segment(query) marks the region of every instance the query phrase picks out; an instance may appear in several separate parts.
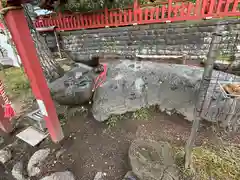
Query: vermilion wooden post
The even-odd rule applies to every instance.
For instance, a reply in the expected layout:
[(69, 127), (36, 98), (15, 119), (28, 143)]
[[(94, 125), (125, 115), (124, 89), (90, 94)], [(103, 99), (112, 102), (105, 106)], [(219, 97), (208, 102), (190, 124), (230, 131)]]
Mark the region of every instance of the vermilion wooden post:
[(201, 16), (203, 17), (205, 14), (205, 12), (208, 0), (204, 0), (202, 1), (202, 5), (201, 9), (202, 7), (201, 12)]
[(211, 15), (213, 14), (213, 10), (216, 2), (215, 0), (210, 0), (209, 11), (208, 9), (208, 14)]
[(217, 9), (216, 13), (219, 13), (217, 14), (221, 13), (222, 6), (223, 4), (223, 0), (219, 0), (217, 5)]
[(230, 3), (232, 3), (232, 0), (226, 0), (225, 4), (226, 2), (225, 6), (224, 11), (224, 13), (227, 13), (229, 10)]
[(137, 17), (138, 15), (139, 7), (138, 0), (134, 0), (134, 8), (133, 9), (134, 13), (133, 11), (134, 15), (134, 23), (137, 23), (138, 19)]
[(168, 18), (171, 19), (172, 9), (172, 0), (168, 0)]
[(64, 137), (60, 123), (57, 116), (54, 104), (51, 98), (49, 90), (38, 58), (34, 43), (31, 36), (29, 28), (22, 9), (17, 9), (15, 10), (10, 10), (5, 14), (5, 18), (6, 24), (12, 36), (14, 43), (21, 58), (23, 66), (31, 84), (32, 90), (36, 98), (43, 115), (46, 122), (47, 127), (51, 137), (54, 142), (60, 142)]
[[(159, 18), (159, 12), (160, 8), (158, 7), (156, 7), (156, 13), (155, 11), (156, 20), (160, 19)], [(140, 20), (141, 22), (141, 17)], [(141, 13), (142, 15), (142, 12)], [(141, 15), (140, 14), (140, 16), (141, 16)]]
[(162, 6), (161, 15), (161, 19), (164, 19), (165, 18), (165, 14), (166, 8), (165, 6)]
[(194, 9), (195, 13), (195, 16), (199, 16), (200, 15), (200, 11), (201, 5), (200, 4), (200, 0), (196, 0), (195, 7), (195, 11)]
[(105, 21), (105, 26), (109, 26), (109, 12), (107, 8), (106, 7), (104, 11)]
[(236, 12), (238, 7), (239, 0), (234, 0), (233, 9), (232, 7), (232, 12)]
[(147, 8), (143, 10), (145, 10), (145, 19), (143, 20), (148, 21), (149, 9)]

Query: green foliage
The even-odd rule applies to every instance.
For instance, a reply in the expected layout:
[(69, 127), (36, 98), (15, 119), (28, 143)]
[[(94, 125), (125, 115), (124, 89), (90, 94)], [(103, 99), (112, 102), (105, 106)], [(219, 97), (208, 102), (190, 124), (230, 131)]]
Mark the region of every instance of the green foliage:
[(27, 93), (30, 92), (30, 84), (24, 72), (21, 68), (17, 68), (13, 67), (12, 68), (4, 69), (4, 70), (0, 72), (0, 76), (3, 81), (5, 86), (5, 90), (7, 94), (10, 98), (15, 98), (22, 95)]
[[(73, 12), (86, 12), (98, 10), (102, 10), (105, 8), (111, 9), (112, 8), (118, 8), (122, 9), (133, 5), (134, 1), (134, 0), (94, 0), (68, 0), (67, 3), (60, 6), (56, 7), (55, 11), (60, 12), (68, 11)], [(145, 0), (144, 0), (140, 0), (139, 3), (141, 4), (145, 4), (149, 2)]]
[(67, 110), (66, 115), (67, 113), (68, 117), (74, 117), (79, 116), (86, 117), (88, 114), (88, 109), (83, 106), (79, 107), (79, 106), (75, 107), (68, 107)]
[(150, 114), (150, 109), (148, 108), (142, 108), (140, 109), (139, 109), (134, 112), (133, 113), (133, 119), (138, 120), (149, 120), (151, 115)]
[(7, 5), (7, 0), (2, 0), (2, 6), (4, 9)]
[(209, 149), (201, 147), (197, 148), (195, 148), (193, 152), (193, 157), (195, 165), (195, 166), (199, 168), (197, 170), (202, 180), (209, 179), (209, 177), (213, 177), (214, 179), (223, 180), (230, 179), (235, 180), (239, 180), (240, 178), (240, 149), (236, 147), (232, 147), (222, 148), (218, 150)]
[(59, 118), (60, 122), (62, 122), (66, 120), (66, 115), (63, 113), (59, 113), (58, 116), (58, 120)]
[(184, 152), (182, 149), (178, 149), (176, 155), (175, 159), (181, 173), (182, 179), (193, 179), (194, 176), (198, 179), (205, 180), (213, 179), (222, 180), (239, 180), (240, 178), (240, 147), (236, 146), (231, 146), (215, 148), (201, 146), (193, 149), (193, 163), (194, 171), (193, 171), (189, 169), (184, 169)]
[(118, 121), (122, 120), (123, 116), (124, 115), (111, 115), (107, 121), (106, 123), (108, 126), (108, 128), (112, 128), (116, 126)]
[(158, 111), (158, 106), (151, 106), (149, 107), (142, 107), (142, 108), (137, 110), (133, 112), (129, 112), (119, 115), (111, 115), (106, 122), (109, 128), (115, 127), (119, 121), (132, 119), (133, 120), (150, 120), (151, 116), (151, 113)]
[(62, 12), (66, 11), (75, 12), (85, 12), (99, 10), (106, 8), (123, 8), (133, 4), (133, 0), (117, 0), (113, 1), (107, 0), (68, 0), (68, 1), (66, 4), (59, 6), (54, 10)]

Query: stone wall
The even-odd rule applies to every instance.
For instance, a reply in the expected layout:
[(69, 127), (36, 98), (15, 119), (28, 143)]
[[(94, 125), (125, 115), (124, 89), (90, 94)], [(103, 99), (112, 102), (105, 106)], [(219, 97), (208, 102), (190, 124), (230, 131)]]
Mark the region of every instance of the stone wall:
[(75, 31), (60, 32), (62, 48), (75, 60), (84, 60), (90, 55), (94, 55), (103, 53), (108, 54), (116, 53), (125, 57), (133, 57), (137, 54), (144, 55), (181, 55), (186, 54), (192, 56), (193, 58), (206, 57), (211, 40), (212, 34), (217, 23), (220, 23), (224, 28), (223, 32), (224, 36), (223, 41), (221, 44), (221, 51), (230, 54), (234, 46), (236, 35), (240, 29), (240, 20), (235, 19), (233, 20), (222, 20), (218, 22), (215, 20), (211, 20), (179, 23), (159, 24), (144, 25), (130, 26), (111, 28), (92, 29)]

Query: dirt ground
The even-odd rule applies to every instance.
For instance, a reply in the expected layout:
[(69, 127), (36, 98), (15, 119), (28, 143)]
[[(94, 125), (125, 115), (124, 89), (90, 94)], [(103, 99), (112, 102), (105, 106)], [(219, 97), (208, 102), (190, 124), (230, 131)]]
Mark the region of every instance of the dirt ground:
[[(21, 141), (16, 139), (14, 135), (25, 127), (24, 123), (21, 123), (13, 134), (6, 136), (5, 134), (5, 141), (0, 147), (0, 149), (10, 144), (12, 150), (13, 156), (12, 160), (8, 162), (5, 166), (0, 166), (0, 172), (6, 180), (12, 180), (11, 171), (14, 164), (19, 161), (23, 161), (26, 167), (27, 163), (32, 154), (37, 150), (43, 148), (51, 148), (51, 153), (46, 162), (42, 168), (42, 172), (40, 176), (32, 179), (38, 179), (53, 172), (69, 170), (74, 174), (77, 180), (88, 180), (93, 179), (95, 175), (98, 171), (105, 172), (106, 174), (105, 180), (121, 180), (127, 171), (131, 170), (128, 160), (128, 149), (131, 142), (136, 138), (150, 138), (156, 140), (163, 140), (183, 147), (190, 133), (191, 123), (184, 120), (181, 116), (175, 115), (169, 116), (163, 113), (157, 112), (153, 112), (149, 120), (134, 120), (126, 118), (118, 122), (115, 127), (110, 128), (104, 123), (97, 122), (91, 115), (90, 113), (86, 116), (76, 116), (66, 120), (62, 121), (65, 138), (61, 143), (57, 144), (52, 143), (49, 137), (36, 147), (32, 147)], [(200, 135), (198, 136), (197, 145), (208, 142), (213, 142), (216, 138), (212, 131), (212, 128), (205, 122), (200, 129)], [(239, 136), (237, 136), (231, 141), (239, 142)], [(56, 156), (60, 151), (63, 153), (58, 159)]]

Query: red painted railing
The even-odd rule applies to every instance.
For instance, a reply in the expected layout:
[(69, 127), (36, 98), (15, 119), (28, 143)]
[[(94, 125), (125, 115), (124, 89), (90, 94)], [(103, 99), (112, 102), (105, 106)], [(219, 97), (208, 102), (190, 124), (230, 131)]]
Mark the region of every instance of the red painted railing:
[(189, 20), (198, 20), (206, 18), (214, 18), (228, 16), (240, 16), (240, 0), (197, 0), (196, 3), (180, 0), (168, 0), (168, 2), (156, 3), (144, 5), (139, 6), (136, 0), (133, 6), (125, 9), (105, 9), (105, 10), (86, 13), (60, 14), (53, 14), (46, 16), (41, 16), (35, 21), (35, 25), (37, 28), (44, 27), (52, 26), (56, 26), (57, 30), (73, 30), (93, 28), (97, 28), (115, 26), (123, 26), (135, 24), (145, 24), (165, 22), (169, 22)]

